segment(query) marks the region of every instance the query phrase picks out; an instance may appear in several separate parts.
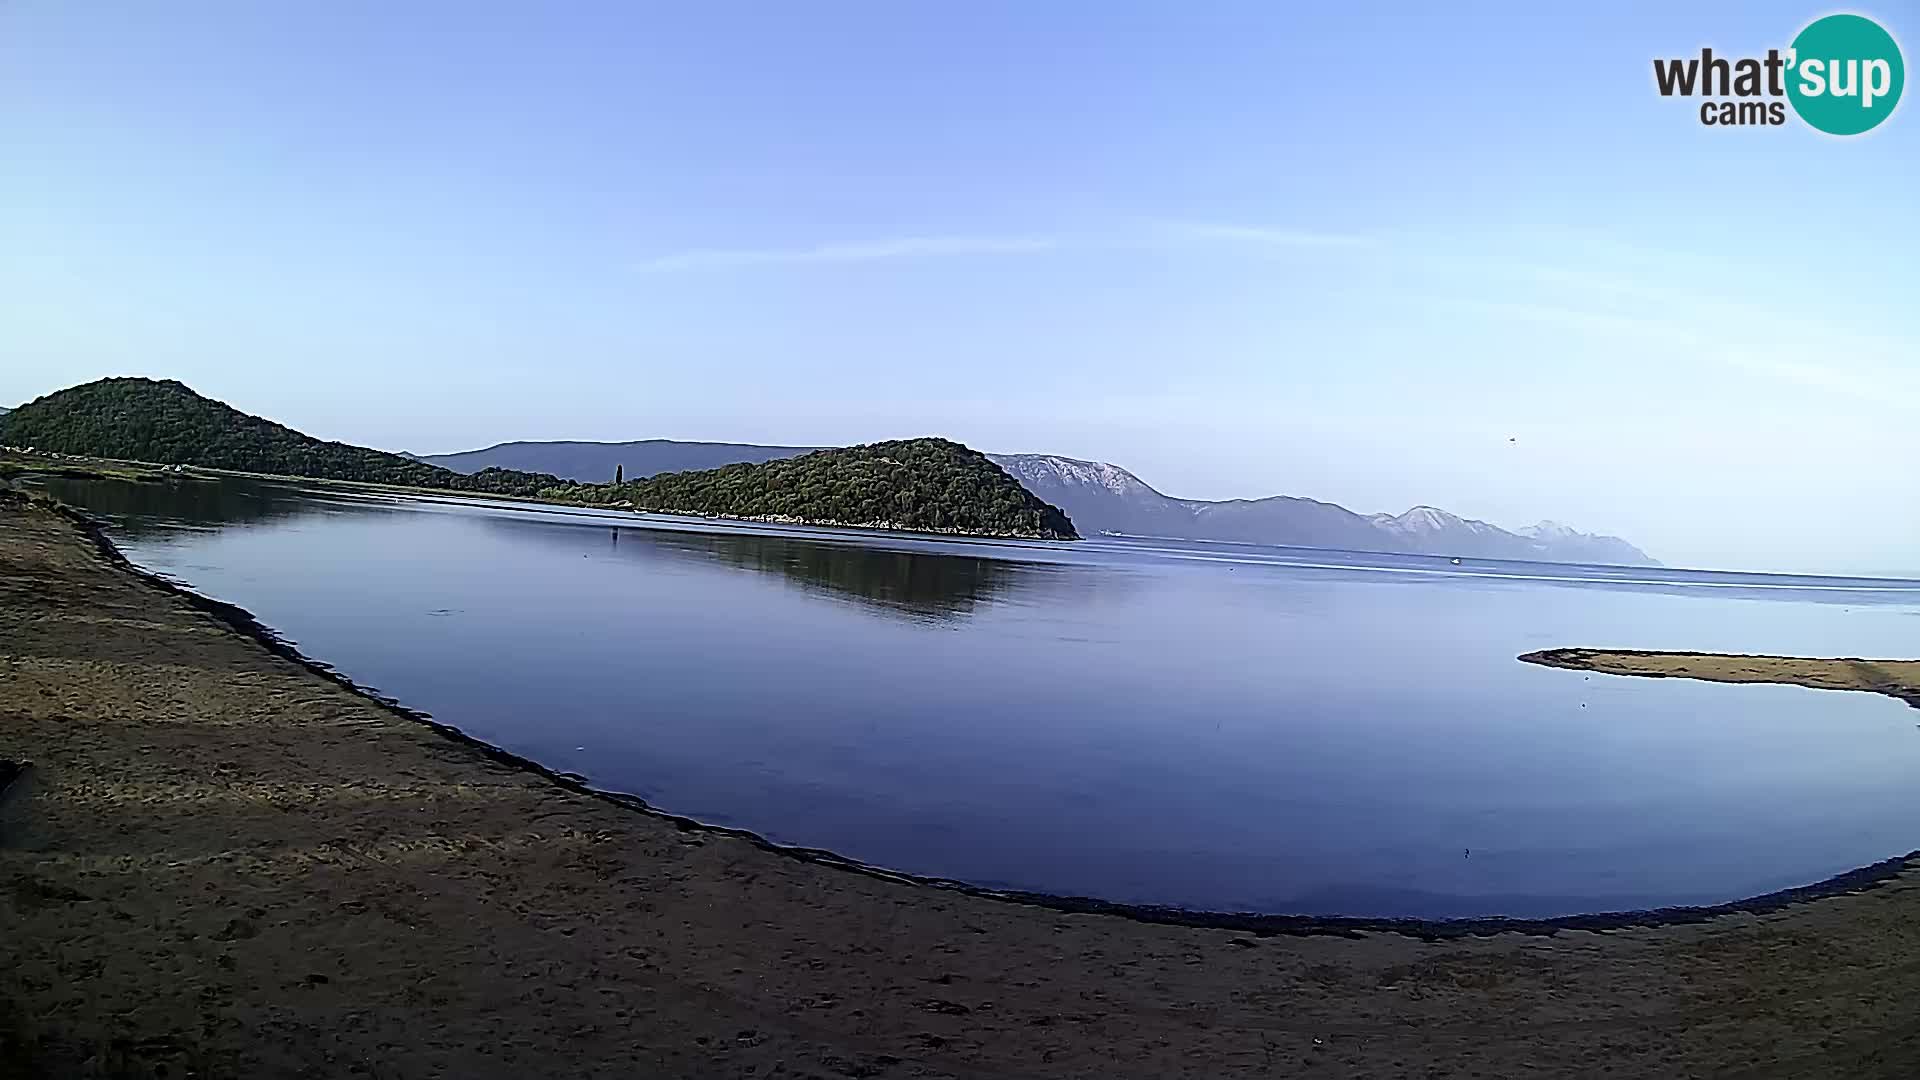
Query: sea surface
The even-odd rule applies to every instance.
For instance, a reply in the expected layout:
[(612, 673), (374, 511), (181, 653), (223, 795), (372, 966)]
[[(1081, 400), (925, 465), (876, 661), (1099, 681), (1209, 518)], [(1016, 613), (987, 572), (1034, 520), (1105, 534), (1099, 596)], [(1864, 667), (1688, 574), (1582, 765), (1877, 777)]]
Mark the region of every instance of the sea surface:
[(1374, 916), (1541, 916), (1726, 901), (1800, 885), (1920, 847), (1920, 712), (1880, 695), (1592, 675), (1520, 664), (1517, 654), (1559, 645), (1910, 658), (1920, 645), (1920, 583), (1485, 561), (1177, 541), (988, 542), (340, 492), (239, 480), (175, 485), (50, 481), (49, 489), (111, 521), (111, 535), (134, 562), (249, 610), (319, 661), (481, 739), (683, 815), (905, 871), (997, 887), (1215, 910)]

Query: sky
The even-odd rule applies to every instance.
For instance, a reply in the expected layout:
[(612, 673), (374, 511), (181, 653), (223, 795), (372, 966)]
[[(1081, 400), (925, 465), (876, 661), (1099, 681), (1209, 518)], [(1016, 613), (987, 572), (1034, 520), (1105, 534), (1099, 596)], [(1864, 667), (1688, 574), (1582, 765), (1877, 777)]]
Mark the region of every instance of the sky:
[[(1307, 495), (1367, 513), (1429, 504), (1512, 528), (1547, 518), (1626, 537), (1671, 565), (1837, 572), (1920, 572), (1920, 348), (1920, 103), (1852, 140), (1788, 127), (1704, 128), (1694, 105), (1653, 91), (1654, 57), (1763, 54), (1830, 9), (1793, 4), (1391, 5), (985, 2), (279, 4), (8, 0), (0, 25), (0, 406), (109, 374), (164, 377), (318, 436), (427, 454), (520, 439), (680, 438), (815, 445), (937, 434), (995, 452), (1046, 452), (1113, 462), (1181, 498)], [(1920, 5), (1857, 9), (1919, 49)]]

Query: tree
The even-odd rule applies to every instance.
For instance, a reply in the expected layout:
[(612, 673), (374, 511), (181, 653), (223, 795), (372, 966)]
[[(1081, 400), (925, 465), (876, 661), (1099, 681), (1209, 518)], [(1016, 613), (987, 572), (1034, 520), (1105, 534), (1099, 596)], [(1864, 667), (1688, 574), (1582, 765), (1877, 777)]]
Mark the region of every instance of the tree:
[(616, 464), (616, 470), (613, 483), (616, 485), (623, 483), (623, 464)]

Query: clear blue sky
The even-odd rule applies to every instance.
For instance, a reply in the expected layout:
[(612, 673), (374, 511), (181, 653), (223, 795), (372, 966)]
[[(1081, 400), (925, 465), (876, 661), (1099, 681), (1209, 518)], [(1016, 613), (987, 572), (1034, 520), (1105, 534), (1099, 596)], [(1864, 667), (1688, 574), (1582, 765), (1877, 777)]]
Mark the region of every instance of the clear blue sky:
[[(1169, 494), (1204, 498), (1304, 494), (1369, 512), (1429, 503), (1512, 527), (1547, 517), (1626, 536), (1671, 563), (1848, 571), (1920, 570), (1920, 197), (1920, 103), (1852, 141), (1789, 127), (1717, 130), (1651, 89), (1653, 56), (1762, 53), (1829, 9), (1792, 4), (1391, 6), (1035, 3), (128, 3), (11, 0), (0, 14), (0, 404), (112, 373), (162, 376), (321, 436), (429, 453), (519, 438), (694, 438), (817, 444), (940, 433), (992, 451), (1047, 451), (1119, 462)], [(1920, 8), (1868, 7), (1919, 58)]]

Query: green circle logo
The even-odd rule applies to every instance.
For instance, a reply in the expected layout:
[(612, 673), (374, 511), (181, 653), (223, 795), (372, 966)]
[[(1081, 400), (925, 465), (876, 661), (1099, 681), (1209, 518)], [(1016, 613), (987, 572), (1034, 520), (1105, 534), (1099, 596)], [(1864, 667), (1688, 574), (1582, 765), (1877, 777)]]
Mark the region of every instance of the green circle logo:
[(1857, 135), (1883, 122), (1897, 106), (1904, 84), (1904, 64), (1898, 45), (1887, 31), (1869, 18), (1852, 14), (1836, 14), (1820, 18), (1803, 29), (1794, 40), (1789, 55), (1788, 97), (1796, 113), (1815, 129), (1834, 135)]

